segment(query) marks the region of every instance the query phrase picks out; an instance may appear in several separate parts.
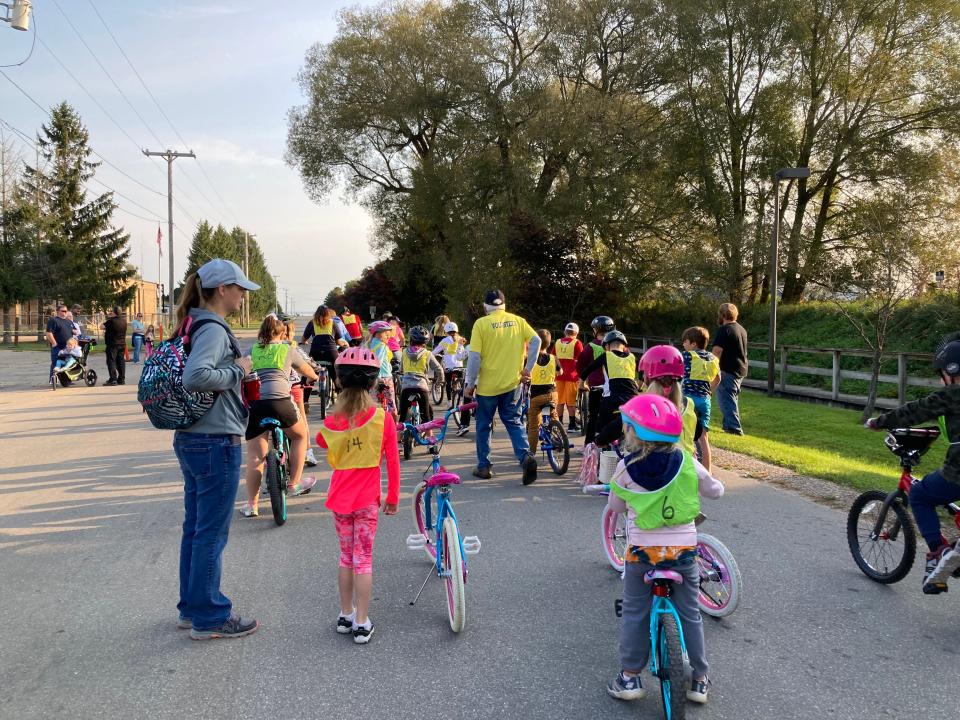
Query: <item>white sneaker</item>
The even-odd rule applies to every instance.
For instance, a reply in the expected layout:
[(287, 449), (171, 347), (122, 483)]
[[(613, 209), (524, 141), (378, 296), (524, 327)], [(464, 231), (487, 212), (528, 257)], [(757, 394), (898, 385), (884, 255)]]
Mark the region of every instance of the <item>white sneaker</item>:
[(354, 622), (352, 626), (352, 631), (355, 644), (367, 644), (374, 632), (374, 627), (369, 617), (368, 618), (365, 624), (360, 625)]
[(469, 432), (469, 427), (460, 427), (456, 432), (456, 436), (458, 437), (462, 437), (466, 436)]
[(314, 454), (314, 450), (310, 447), (307, 451), (305, 459), (305, 464), (310, 467), (317, 466), (318, 462)]
[(339, 613), (336, 628), (336, 632), (340, 634), (348, 634), (353, 632), (353, 628), (355, 616), (355, 610), (348, 615), (340, 614)]

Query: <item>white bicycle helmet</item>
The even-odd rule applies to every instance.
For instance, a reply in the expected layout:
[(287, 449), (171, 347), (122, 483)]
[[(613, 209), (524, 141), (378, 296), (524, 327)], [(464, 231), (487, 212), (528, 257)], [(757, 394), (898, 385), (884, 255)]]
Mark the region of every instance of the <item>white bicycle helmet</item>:
[(443, 329), (445, 333), (458, 332), (459, 330), (457, 324), (451, 321), (445, 324)]

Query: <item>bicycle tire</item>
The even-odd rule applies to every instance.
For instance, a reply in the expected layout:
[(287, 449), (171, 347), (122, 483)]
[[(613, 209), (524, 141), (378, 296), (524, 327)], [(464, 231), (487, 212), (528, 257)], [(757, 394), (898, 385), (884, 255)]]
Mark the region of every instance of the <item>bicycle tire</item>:
[(96, 385), (98, 378), (97, 373), (91, 369), (86, 372), (85, 378), (86, 386), (91, 387)]
[(326, 412), (329, 394), (328, 385), (329, 380), (323, 384), (319, 391), (320, 415), (320, 419), (322, 420), (326, 418)]
[(568, 437), (561, 423), (557, 419), (551, 419), (547, 426), (546, 430), (550, 437), (550, 443), (551, 447), (545, 451), (547, 456), (548, 461), (554, 473), (558, 475), (564, 475), (569, 467), (570, 457), (570, 450)]
[[(899, 497), (892, 502), (883, 521), (881, 537), (874, 540), (870, 538), (880, 510), (889, 494), (879, 490), (868, 490), (855, 499), (848, 514), (847, 525), (848, 546), (857, 565), (868, 578), (882, 584), (892, 584), (905, 578), (912, 568), (916, 554), (916, 531), (905, 505)], [(890, 510), (893, 514), (891, 522)], [(864, 547), (870, 548), (865, 552)]]
[(432, 383), (431, 394), (434, 405), (439, 405), (442, 403), (444, 396), (444, 383), (435, 379)]
[(271, 448), (267, 453), (265, 470), (267, 487), (273, 516), (276, 525), (281, 526), (287, 521), (285, 483), (281, 486), (282, 479), (278, 454), (276, 448)]
[(664, 717), (668, 720), (683, 720), (686, 716), (686, 696), (684, 678), (684, 656), (678, 625), (674, 615), (667, 613), (658, 616), (655, 649), (657, 660), (657, 672), (660, 686)]
[(626, 522), (626, 514), (613, 511), (608, 507), (604, 507), (601, 517), (601, 536), (605, 555), (612, 568), (620, 574), (624, 569), (624, 557), (627, 545)]
[[(414, 524), (417, 529), (426, 539), (425, 551), (430, 560), (435, 562), (436, 554), (436, 542), (432, 535), (435, 529), (426, 524), (426, 509), (424, 506), (424, 498), (426, 487), (426, 482), (420, 482), (415, 489), (413, 500), (413, 508)], [(432, 517), (436, 518), (436, 504), (434, 501), (432, 511), (433, 509)]]
[(726, 546), (714, 536), (704, 533), (699, 533), (697, 546), (698, 554), (697, 562), (700, 569), (700, 578), (698, 602), (701, 611), (709, 616), (717, 618), (727, 617), (737, 609), (742, 595), (742, 577), (734, 556)]
[(413, 437), (411, 431), (404, 428), (402, 438), (403, 459), (408, 460), (412, 457), (413, 447)]
[(443, 524), (443, 566), (447, 597), (448, 613), (451, 630), (456, 633), (462, 631), (466, 621), (464, 570), (460, 547), (459, 536), (456, 524), (452, 517), (447, 517)]

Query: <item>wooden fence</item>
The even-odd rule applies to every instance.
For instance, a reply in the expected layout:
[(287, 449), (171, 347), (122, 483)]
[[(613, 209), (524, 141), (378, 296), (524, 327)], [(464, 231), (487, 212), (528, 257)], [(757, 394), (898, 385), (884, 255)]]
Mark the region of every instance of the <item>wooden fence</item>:
[[(778, 360), (775, 370), (775, 386), (780, 395), (808, 398), (850, 406), (865, 407), (867, 396), (841, 392), (842, 380), (870, 381), (869, 371), (845, 369), (840, 366), (843, 358), (864, 358), (867, 364), (872, 356), (870, 351), (836, 348), (819, 348), (786, 345), (777, 347)], [(878, 394), (882, 393), (884, 386), (897, 386), (897, 398), (878, 397), (876, 406), (884, 408), (897, 407), (908, 401), (907, 387), (937, 388), (940, 384), (932, 369), (932, 353), (890, 353), (883, 356), (885, 363), (896, 359), (897, 374), (879, 374)], [(749, 370), (743, 384), (748, 387), (766, 390), (768, 384), (767, 343), (749, 343), (749, 350), (762, 351), (764, 359), (748, 359)], [(679, 340), (665, 337), (628, 336), (632, 352), (641, 353), (654, 344), (672, 344), (680, 348)], [(790, 356), (803, 355), (825, 355), (831, 358), (830, 367), (820, 367), (791, 363)], [(830, 378), (830, 389), (788, 383), (790, 375)], [(928, 376), (915, 376), (908, 373), (909, 361), (920, 361), (930, 370)]]

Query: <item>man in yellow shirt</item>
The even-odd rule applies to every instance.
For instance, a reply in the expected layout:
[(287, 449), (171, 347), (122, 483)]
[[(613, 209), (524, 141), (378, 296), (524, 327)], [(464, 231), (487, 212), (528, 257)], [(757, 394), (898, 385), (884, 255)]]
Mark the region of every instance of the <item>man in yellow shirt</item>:
[(488, 480), (493, 474), (489, 457), (490, 449), (489, 443), (494, 413), (498, 413), (509, 435), (515, 454), (523, 469), (523, 485), (534, 483), (537, 476), (537, 464), (520, 419), (520, 382), (529, 380), (532, 367), (537, 358), (541, 342), (538, 335), (525, 319), (506, 311), (504, 294), (499, 290), (487, 291), (484, 302), (485, 316), (475, 321), (471, 337), (464, 393), (465, 400), (476, 396), (476, 443), (478, 463), (473, 476)]

